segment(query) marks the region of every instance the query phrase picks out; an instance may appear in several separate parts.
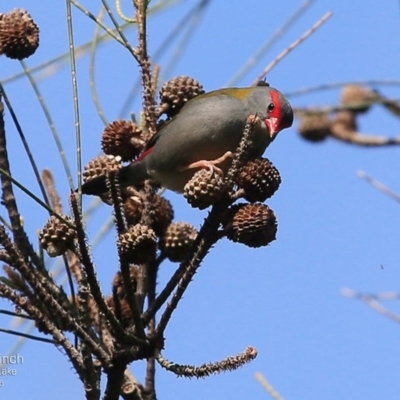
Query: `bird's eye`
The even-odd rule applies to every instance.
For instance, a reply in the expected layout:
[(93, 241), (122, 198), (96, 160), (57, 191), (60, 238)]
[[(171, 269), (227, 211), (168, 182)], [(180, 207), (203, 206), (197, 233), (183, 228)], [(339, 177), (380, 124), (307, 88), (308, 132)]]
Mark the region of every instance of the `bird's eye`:
[(275, 107), (274, 103), (269, 103), (268, 108), (268, 112), (269, 112), (273, 111)]

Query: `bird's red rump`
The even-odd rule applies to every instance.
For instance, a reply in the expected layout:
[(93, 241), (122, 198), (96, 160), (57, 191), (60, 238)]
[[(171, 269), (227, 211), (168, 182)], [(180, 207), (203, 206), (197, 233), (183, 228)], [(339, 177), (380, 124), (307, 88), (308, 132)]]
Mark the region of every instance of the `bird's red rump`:
[(154, 146), (147, 149), (139, 155), (139, 157), (134, 161), (137, 162), (143, 160), (147, 155), (151, 153), (154, 147)]

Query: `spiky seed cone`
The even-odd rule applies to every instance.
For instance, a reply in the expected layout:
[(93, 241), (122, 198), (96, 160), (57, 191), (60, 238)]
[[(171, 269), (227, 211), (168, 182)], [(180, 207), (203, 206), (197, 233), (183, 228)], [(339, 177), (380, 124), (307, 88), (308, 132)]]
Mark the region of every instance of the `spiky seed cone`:
[[(118, 271), (114, 277), (112, 284), (112, 289), (113, 293), (116, 293), (119, 299), (125, 298), (126, 294), (125, 285), (124, 284), (122, 275), (120, 271)], [(136, 287), (137, 280), (138, 278), (139, 270), (137, 266), (131, 266), (130, 268), (130, 272), (131, 284)]]
[(370, 108), (372, 103), (380, 97), (378, 93), (364, 86), (356, 84), (351, 84), (344, 87), (341, 94), (341, 105), (346, 106), (352, 107), (352, 111), (359, 113), (363, 113), (367, 112)]
[(134, 321), (133, 321), (131, 309), (128, 302), (126, 298), (120, 300), (120, 301), (121, 321), (123, 326), (127, 327), (132, 325)]
[[(50, 218), (44, 227), (39, 233), (39, 238), (41, 245), (49, 255), (51, 257), (55, 257), (65, 253), (69, 249), (73, 247), (73, 242), (76, 235), (76, 231), (71, 227), (64, 222), (55, 216), (51, 216)], [(64, 216), (64, 219), (73, 225), (73, 221), (69, 216)]]
[(104, 155), (99, 156), (94, 158), (84, 167), (83, 176), (83, 182), (86, 182), (97, 177), (106, 175), (108, 171), (121, 168), (122, 164), (121, 163), (121, 157), (116, 157)]
[(306, 115), (302, 117), (298, 126), (298, 130), (301, 136), (305, 139), (314, 142), (319, 142), (325, 140), (331, 133), (331, 121), (328, 115), (324, 113), (319, 114), (312, 114)]
[[(170, 202), (162, 196), (156, 195), (152, 199), (152, 204), (149, 211), (151, 221), (151, 228), (153, 229), (157, 236), (161, 237), (174, 218), (174, 211)], [(125, 215), (128, 225), (134, 225), (140, 222), (143, 210), (143, 202), (141, 193), (136, 190), (132, 187), (129, 187), (124, 193), (125, 198), (124, 203), (124, 209)]]
[(261, 159), (256, 159), (249, 162), (242, 168), (237, 177), (237, 184), (239, 188), (244, 190), (243, 198), (252, 203), (257, 202), (262, 202), (271, 197), (278, 189), (281, 183), (281, 178), (278, 170), (267, 158), (259, 158)]
[(240, 204), (232, 206), (228, 215), (227, 221), (224, 225), (227, 238), (232, 241), (242, 243), (250, 247), (255, 248), (267, 245), (276, 239), (277, 227), (277, 221), (274, 212), (266, 205), (257, 203), (255, 204)]
[(206, 208), (220, 199), (224, 192), (225, 188), (222, 177), (216, 172), (206, 169), (202, 169), (197, 172), (194, 175), (184, 187), (183, 193), (189, 204), (193, 207), (201, 210)]
[(150, 211), (150, 215), (152, 220), (152, 224), (151, 226), (157, 236), (161, 237), (165, 232), (168, 227), (171, 223), (174, 217), (174, 211), (172, 206), (170, 202), (162, 196), (156, 195), (153, 199), (153, 205)]
[(0, 54), (4, 54), (8, 58), (21, 60), (30, 56), (35, 52), (39, 45), (39, 29), (27, 11), (20, 9), (16, 9), (7, 14), (0, 14)]
[(173, 262), (182, 262), (185, 258), (190, 250), (193, 243), (198, 233), (195, 227), (188, 223), (184, 222), (178, 222), (170, 224), (165, 233), (162, 239), (161, 243), (161, 247), (168, 259)]
[(121, 256), (126, 262), (138, 264), (142, 263), (146, 263), (154, 259), (157, 247), (156, 236), (153, 230), (145, 225), (137, 224), (130, 227), (128, 231), (119, 236), (118, 243), (118, 248), (119, 246)]
[(121, 157), (122, 161), (129, 161), (135, 159), (143, 150), (145, 142), (141, 135), (142, 131), (136, 124), (131, 121), (119, 119), (107, 125), (102, 135), (101, 143), (104, 153), (107, 154)]
[[(118, 314), (119, 319), (123, 326), (127, 327), (132, 325), (133, 321), (131, 310), (128, 302), (126, 298), (119, 298), (118, 301), (118, 309), (120, 314)], [(113, 296), (110, 296), (106, 298), (106, 303), (109, 308), (113, 311), (116, 316), (117, 314), (116, 306), (115, 304)]]
[(125, 199), (124, 202), (124, 212), (126, 220), (128, 225), (135, 225), (140, 222), (143, 210), (143, 203), (141, 194), (133, 188), (130, 187), (122, 193)]
[(335, 116), (332, 125), (332, 131), (335, 135), (344, 137), (350, 134), (355, 134), (358, 129), (357, 124), (356, 113), (349, 111), (338, 111)]
[[(99, 176), (106, 176), (107, 172), (119, 170), (122, 166), (121, 159), (119, 156), (116, 157), (108, 155), (101, 155), (91, 160), (84, 168), (83, 174), (83, 182), (86, 182)], [(109, 205), (113, 204), (109, 191), (107, 190), (106, 192), (99, 195), (100, 199), (105, 203)]]
[(180, 76), (170, 80), (163, 85), (160, 91), (160, 106), (158, 112), (159, 116), (164, 113), (169, 117), (172, 117), (177, 114), (187, 101), (205, 92), (202, 85), (196, 80), (188, 76)]

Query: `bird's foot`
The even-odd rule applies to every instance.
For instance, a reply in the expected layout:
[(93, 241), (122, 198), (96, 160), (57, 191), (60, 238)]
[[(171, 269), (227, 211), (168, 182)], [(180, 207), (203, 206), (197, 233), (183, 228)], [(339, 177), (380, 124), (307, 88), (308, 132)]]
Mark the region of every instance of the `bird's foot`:
[(205, 168), (209, 169), (211, 173), (216, 173), (220, 175), (221, 176), (223, 176), (223, 172), (220, 168), (215, 165), (217, 165), (222, 163), (228, 159), (233, 158), (233, 154), (230, 150), (222, 156), (214, 160), (200, 160), (190, 164), (187, 166), (181, 168), (180, 171), (184, 171), (189, 169), (200, 168)]

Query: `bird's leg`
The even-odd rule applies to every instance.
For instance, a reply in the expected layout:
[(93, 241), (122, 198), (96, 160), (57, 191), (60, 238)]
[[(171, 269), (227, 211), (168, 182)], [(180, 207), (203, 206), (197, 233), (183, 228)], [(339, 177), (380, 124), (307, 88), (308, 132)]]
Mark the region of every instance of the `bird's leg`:
[(223, 171), (215, 165), (222, 163), (228, 159), (233, 158), (233, 154), (231, 151), (227, 151), (224, 155), (214, 160), (200, 160), (190, 164), (181, 168), (180, 167), (180, 171), (184, 171), (189, 169), (198, 168), (207, 168), (209, 169), (211, 173), (215, 172), (222, 176), (223, 175)]

